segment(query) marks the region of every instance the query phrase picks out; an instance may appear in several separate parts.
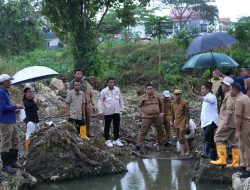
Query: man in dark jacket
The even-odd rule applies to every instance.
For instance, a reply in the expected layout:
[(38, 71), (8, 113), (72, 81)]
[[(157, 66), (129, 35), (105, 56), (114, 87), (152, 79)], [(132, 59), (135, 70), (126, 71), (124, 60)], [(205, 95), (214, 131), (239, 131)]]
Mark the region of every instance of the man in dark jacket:
[(9, 94), (8, 89), (10, 88), (11, 84), (11, 80), (14, 80), (10, 76), (6, 74), (2, 74), (1, 76), (0, 74), (0, 124), (1, 146), (0, 148), (1, 152), (1, 157), (3, 165), (2, 171), (8, 172), (8, 173), (12, 174), (16, 173), (16, 169), (14, 168), (19, 168), (21, 167), (17, 164), (18, 150), (19, 139), (18, 132), (16, 125), (16, 111), (19, 109), (23, 109), (23, 106), (19, 104), (12, 104), (10, 95)]
[(38, 112), (37, 114), (38, 107), (37, 103), (38, 99), (35, 99), (35, 97), (33, 91), (32, 92), (31, 88), (25, 88), (24, 91), (24, 95), (23, 102), (24, 104), (26, 117), (25, 120), (24, 120), (27, 125), (26, 137), (26, 141), (25, 143), (26, 147), (26, 151), (28, 151), (30, 143), (30, 137), (32, 133), (39, 129), (39, 123)]

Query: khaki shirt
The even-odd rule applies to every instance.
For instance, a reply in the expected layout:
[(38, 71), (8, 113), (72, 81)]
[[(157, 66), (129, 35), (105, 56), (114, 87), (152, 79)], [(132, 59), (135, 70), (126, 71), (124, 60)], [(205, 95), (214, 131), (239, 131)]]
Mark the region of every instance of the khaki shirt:
[(147, 118), (151, 118), (156, 116), (155, 115), (159, 116), (160, 113), (163, 113), (163, 103), (162, 98), (157, 95), (151, 96), (149, 96), (146, 94), (141, 96), (140, 95), (137, 106), (140, 108), (145, 116), (143, 117)]
[(72, 90), (67, 93), (66, 102), (67, 103), (69, 103), (69, 110), (70, 118), (73, 119), (77, 120), (81, 120), (83, 119), (83, 115), (82, 108), (83, 104), (85, 104), (85, 96), (83, 92), (81, 90), (78, 94), (75, 90)]
[(172, 120), (174, 120), (175, 126), (175, 128), (184, 128), (189, 122), (190, 117), (189, 112), (189, 103), (183, 100), (177, 101), (176, 100), (172, 102), (171, 115)]
[[(83, 93), (84, 91), (84, 93), (86, 97), (85, 96), (86, 106), (88, 106), (91, 102), (91, 98), (93, 97), (94, 91), (93, 93), (93, 88), (90, 84), (89, 82), (84, 79), (83, 78), (80, 82), (81, 86), (79, 87), (82, 89), (80, 89)], [(74, 83), (75, 79), (71, 81), (69, 85), (69, 89), (72, 90), (74, 89)]]
[[(225, 95), (225, 96), (220, 109), (219, 120), (218, 126), (221, 127), (225, 126), (224, 125), (225, 120), (228, 114), (234, 115), (232, 114), (234, 114), (235, 104), (235, 98), (230, 96), (230, 92), (226, 92)], [(234, 117), (231, 116), (229, 119), (228, 124), (229, 122), (228, 127), (231, 128), (235, 128), (236, 126), (235, 127)]]
[(86, 97), (85, 96), (87, 106), (89, 106), (91, 102), (91, 98), (92, 99), (94, 95), (93, 88), (89, 83), (88, 81), (87, 84)]
[(241, 93), (236, 97), (235, 102), (235, 115), (240, 116), (242, 120), (242, 124), (246, 124), (249, 123), (249, 128), (250, 126), (250, 98), (246, 95), (245, 95), (242, 93)]
[(213, 94), (216, 94), (220, 86), (223, 79), (224, 78), (219, 77), (221, 78), (214, 80), (216, 79), (212, 78), (211, 81), (213, 85), (212, 86), (212, 90)]
[(124, 111), (124, 103), (123, 98), (121, 92), (119, 88), (115, 86), (114, 89), (111, 90), (107, 87), (102, 90), (99, 96), (98, 103), (98, 107), (99, 113), (101, 113), (105, 115), (111, 115), (116, 113), (120, 113), (119, 114), (123, 111)]

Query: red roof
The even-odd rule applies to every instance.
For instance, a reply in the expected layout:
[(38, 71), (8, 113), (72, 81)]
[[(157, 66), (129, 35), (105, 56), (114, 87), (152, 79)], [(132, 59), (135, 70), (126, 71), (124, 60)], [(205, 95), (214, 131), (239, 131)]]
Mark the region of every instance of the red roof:
[[(189, 10), (185, 10), (185, 11), (182, 17), (182, 21), (184, 22), (190, 20), (188, 21), (196, 20), (200, 20), (201, 18), (199, 14), (198, 13), (194, 14), (193, 13), (190, 17), (190, 12)], [(176, 13), (177, 15), (178, 13), (178, 11), (174, 11), (176, 12), (174, 15), (173, 11), (170, 11), (170, 15), (169, 16), (173, 22), (177, 22), (179, 21), (178, 19), (178, 15), (176, 17)]]

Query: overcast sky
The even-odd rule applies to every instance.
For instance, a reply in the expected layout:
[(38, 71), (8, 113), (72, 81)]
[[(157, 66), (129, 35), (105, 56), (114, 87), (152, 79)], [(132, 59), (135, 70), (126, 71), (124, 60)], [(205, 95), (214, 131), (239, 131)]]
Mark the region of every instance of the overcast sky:
[(246, 16), (250, 16), (250, 0), (216, 0), (216, 3), (218, 7), (219, 11), (219, 16), (222, 17), (230, 17), (232, 21), (236, 21), (239, 17)]
[[(216, 0), (215, 4), (218, 6), (219, 12), (219, 17), (222, 18), (226, 17), (230, 17), (231, 21), (238, 21), (236, 20), (243, 16), (250, 16), (250, 0)], [(159, 15), (168, 15), (169, 10), (163, 10), (159, 11), (156, 11), (156, 14)], [(152, 0), (151, 6), (155, 5), (155, 6), (159, 5), (161, 1), (159, 0), (154, 0), (153, 2)]]

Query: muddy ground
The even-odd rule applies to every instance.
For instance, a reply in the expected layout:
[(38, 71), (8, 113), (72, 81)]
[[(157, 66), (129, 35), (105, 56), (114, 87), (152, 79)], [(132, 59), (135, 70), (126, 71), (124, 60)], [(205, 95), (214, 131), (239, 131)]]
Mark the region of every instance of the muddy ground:
[[(65, 89), (58, 90), (55, 85), (50, 88), (41, 84), (40, 87), (40, 96), (41, 102), (39, 115), (41, 119), (41, 129), (36, 133), (32, 135), (30, 150), (28, 154), (24, 151), (25, 131), (25, 125), (22, 123), (18, 123), (20, 131), (20, 153), (19, 162), (23, 164), (25, 172), (20, 172), (13, 177), (0, 172), (1, 185), (0, 188), (5, 189), (31, 189), (37, 182), (48, 181), (55, 181), (75, 178), (83, 176), (88, 176), (110, 174), (126, 171), (126, 163), (134, 159), (150, 157), (169, 159), (194, 159), (199, 160), (196, 169), (196, 173), (203, 172), (202, 168), (206, 168), (209, 163), (200, 163), (199, 158), (199, 154), (203, 146), (201, 129), (199, 127), (199, 122), (200, 108), (197, 102), (191, 102), (191, 117), (195, 122), (198, 128), (195, 137), (189, 142), (191, 153), (191, 157), (180, 157), (176, 147), (175, 131), (171, 128), (172, 144), (168, 147), (156, 145), (156, 133), (154, 128), (151, 129), (146, 139), (144, 147), (139, 151), (134, 151), (136, 143), (137, 136), (140, 129), (141, 119), (136, 112), (137, 94), (137, 88), (133, 87), (127, 89), (123, 94), (125, 101), (125, 111), (121, 117), (121, 125), (120, 136), (121, 140), (124, 144), (124, 147), (107, 148), (104, 144), (103, 132), (104, 124), (104, 119), (93, 112), (91, 120), (91, 134), (94, 136), (88, 141), (82, 140), (77, 134), (73, 127), (66, 120), (63, 115), (65, 105), (64, 101), (66, 93)], [(52, 126), (48, 126), (47, 121), (51, 121), (55, 124)], [(96, 90), (95, 95), (95, 101), (97, 101), (98, 92)], [(205, 170), (207, 178), (211, 175)], [(215, 170), (221, 169), (217, 167)], [(199, 180), (203, 182), (207, 180)]]

